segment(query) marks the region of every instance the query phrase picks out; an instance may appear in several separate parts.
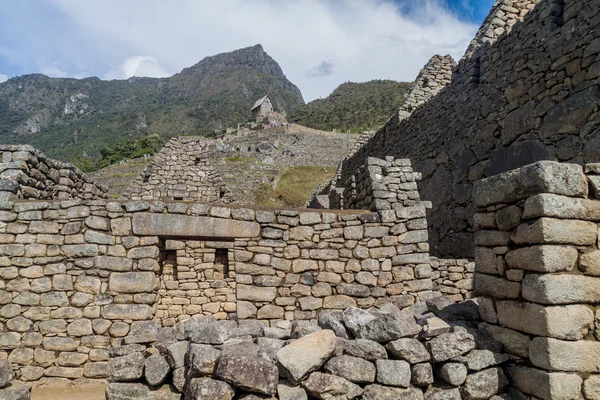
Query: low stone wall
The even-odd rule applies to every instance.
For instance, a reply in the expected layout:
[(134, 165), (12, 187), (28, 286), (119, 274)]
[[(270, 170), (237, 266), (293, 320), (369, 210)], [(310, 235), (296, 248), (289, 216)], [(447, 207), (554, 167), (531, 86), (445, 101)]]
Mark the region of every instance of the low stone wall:
[[(311, 398), (328, 399), (400, 400), (405, 399), (451, 400), (508, 399), (507, 391), (509, 383), (501, 367), (510, 357), (484, 348), (491, 344), (480, 340), (471, 328), (477, 320), (477, 307), (474, 303), (452, 304), (445, 299), (435, 299), (424, 307), (403, 312), (389, 304), (375, 313), (354, 308), (321, 314), (318, 325), (295, 323), (291, 330), (265, 327), (260, 321), (216, 321), (205, 318), (195, 318), (179, 323), (172, 328), (160, 328), (158, 324), (142, 322), (137, 325), (136, 332), (125, 337), (122, 345), (111, 350), (108, 366), (110, 382), (106, 390), (106, 400), (118, 400), (126, 398), (158, 398), (168, 400), (190, 399), (199, 400), (230, 399), (265, 399), (298, 400)], [(471, 322), (456, 317), (470, 316)], [(448, 323), (434, 314), (444, 316)]]
[[(348, 307), (377, 308), (390, 303), (402, 308), (449, 293), (446, 288), (450, 283), (458, 288), (457, 281), (445, 278), (451, 268), (441, 264), (430, 264), (422, 205), (399, 206), (379, 212), (353, 211), (324, 212), (288, 210), (269, 211), (176, 202), (171, 203), (136, 201), (131, 202), (66, 200), (66, 201), (0, 202), (0, 322), (4, 331), (0, 334), (0, 356), (12, 362), (18, 380), (31, 381), (42, 377), (105, 378), (109, 350), (137, 326), (134, 322), (153, 320), (166, 327), (198, 315), (211, 316), (216, 319), (259, 319), (267, 326), (289, 329), (293, 321), (315, 321), (322, 310), (342, 310)], [(470, 297), (469, 291), (457, 289), (455, 299)], [(467, 268), (460, 282), (469, 283), (471, 274)]]
[(28, 145), (0, 145), (0, 200), (31, 199), (99, 199), (107, 197), (107, 188), (95, 182), (73, 165), (48, 158), (41, 152)]
[(475, 235), (477, 269), (475, 276), (476, 291), (480, 298), (480, 313), (484, 322), (479, 326), (480, 333), (502, 343), (503, 351), (516, 360), (505, 369), (514, 387), (518, 391), (513, 398), (568, 399), (597, 399), (600, 395), (600, 333), (599, 329), (600, 277), (600, 254), (598, 238), (600, 217), (600, 198), (596, 190), (600, 164), (587, 164), (585, 170), (579, 165), (543, 161), (477, 182), (474, 189), (474, 200), (477, 207), (475, 218), (478, 229)]

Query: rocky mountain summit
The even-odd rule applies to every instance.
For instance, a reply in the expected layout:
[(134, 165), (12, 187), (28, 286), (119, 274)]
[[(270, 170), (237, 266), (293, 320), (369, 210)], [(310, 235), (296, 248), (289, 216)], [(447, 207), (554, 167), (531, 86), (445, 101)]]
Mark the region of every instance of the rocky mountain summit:
[(107, 144), (157, 133), (165, 138), (185, 134), (206, 134), (220, 127), (233, 126), (248, 119), (255, 100), (269, 93), (278, 111), (290, 111), (305, 103), (300, 90), (286, 78), (280, 66), (266, 53), (261, 45), (250, 47), (209, 57), (169, 78), (143, 78), (133, 77), (126, 80), (103, 81), (95, 77), (82, 79), (52, 78), (39, 74), (16, 77), (0, 84), (0, 140), (4, 143), (25, 143), (33, 145), (51, 156), (64, 160), (70, 160), (75, 156), (87, 155), (94, 156)]

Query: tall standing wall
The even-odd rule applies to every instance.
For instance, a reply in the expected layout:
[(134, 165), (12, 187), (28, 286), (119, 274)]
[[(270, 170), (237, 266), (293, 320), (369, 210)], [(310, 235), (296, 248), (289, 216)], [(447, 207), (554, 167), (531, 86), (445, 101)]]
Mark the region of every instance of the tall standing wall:
[(450, 84), (431, 100), (417, 109), (409, 118), (401, 121), (395, 116), (351, 157), (343, 162), (340, 181), (344, 182), (362, 165), (367, 157), (391, 156), (411, 159), (416, 170), (424, 175), (419, 187), (422, 198), (434, 203), (428, 215), (432, 253), (438, 255), (473, 256), (472, 236), (474, 207), (472, 198), (473, 182), (540, 160), (557, 160), (578, 163), (599, 161), (600, 157), (600, 90), (599, 86), (600, 66), (600, 33), (597, 28), (600, 24), (600, 4), (593, 0), (569, 1), (543, 0), (519, 22), (517, 17), (510, 33), (501, 34), (494, 43), (482, 44), (473, 55), (460, 61)]

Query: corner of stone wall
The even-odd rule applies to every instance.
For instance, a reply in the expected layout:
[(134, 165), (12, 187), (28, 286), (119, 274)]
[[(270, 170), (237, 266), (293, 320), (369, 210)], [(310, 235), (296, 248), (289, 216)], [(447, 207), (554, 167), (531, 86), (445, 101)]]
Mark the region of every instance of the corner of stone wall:
[(475, 295), (480, 295), (480, 311), (483, 322), (479, 327), (482, 334), (500, 343), (503, 351), (513, 359), (506, 371), (516, 391), (545, 400), (564, 399), (597, 399), (600, 392), (600, 338), (598, 329), (600, 293), (600, 254), (598, 239), (600, 215), (600, 198), (597, 191), (600, 169), (599, 164), (589, 164), (583, 169), (580, 165), (543, 161), (476, 182), (474, 190), (474, 200), (477, 207), (475, 218), (477, 229), (475, 236), (476, 254)]

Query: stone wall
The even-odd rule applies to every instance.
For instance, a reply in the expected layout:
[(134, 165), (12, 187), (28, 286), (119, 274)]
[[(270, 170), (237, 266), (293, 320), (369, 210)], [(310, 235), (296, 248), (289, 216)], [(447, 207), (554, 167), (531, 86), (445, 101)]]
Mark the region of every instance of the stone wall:
[(229, 196), (220, 176), (211, 165), (205, 153), (197, 146), (198, 138), (190, 137), (178, 137), (170, 139), (160, 152), (154, 156), (151, 162), (126, 190), (122, 198), (133, 200), (180, 200), (213, 203), (229, 203)]
[(478, 211), (474, 216), (478, 229), (475, 235), (476, 262), (475, 287), (479, 298), (481, 318), (485, 321), (479, 326), (480, 334), (502, 343), (502, 350), (515, 360), (505, 369), (515, 390), (511, 398), (568, 399), (597, 399), (600, 394), (600, 333), (599, 329), (600, 277), (600, 254), (598, 238), (600, 217), (600, 198), (594, 190), (588, 192), (588, 186), (597, 187), (600, 164), (587, 164), (584, 169), (578, 165), (543, 161), (477, 182), (474, 191), (474, 201)]
[(71, 164), (48, 158), (41, 152), (28, 145), (0, 145), (0, 201), (20, 199), (93, 199), (106, 198), (107, 188), (94, 182), (81, 171)]
[[(423, 179), (419, 185), (421, 197), (433, 203), (428, 215), (430, 239), (433, 254), (445, 256), (473, 257), (472, 235), (474, 207), (472, 199), (472, 188), (475, 181), (540, 160), (557, 160), (578, 163), (599, 161), (600, 137), (600, 93), (598, 83), (600, 63), (599, 31), (600, 8), (597, 1), (589, 0), (566, 2), (543, 0), (519, 22), (519, 17), (509, 33), (502, 34), (494, 43), (482, 45), (474, 56), (461, 59), (449, 85), (405, 120), (394, 117), (352, 157), (344, 161), (339, 181), (344, 182), (362, 166), (367, 157), (383, 158), (389, 155), (398, 158), (410, 158), (416, 171), (422, 173)], [(524, 7), (529, 7), (529, 2), (523, 2)]]
[(321, 310), (342, 310), (348, 307), (377, 308), (389, 303), (403, 309), (450, 292), (456, 301), (470, 297), (468, 286), (472, 280), (472, 270), (467, 263), (455, 266), (429, 260), (423, 205), (398, 206), (376, 212), (354, 211), (323, 212), (288, 210), (269, 211), (206, 205), (197, 203), (145, 201), (66, 200), (62, 201), (21, 201), (0, 203), (0, 324), (0, 356), (11, 361), (18, 379), (31, 382), (42, 377), (87, 378), (105, 378), (109, 348), (124, 343), (122, 337), (143, 334), (143, 325), (135, 322), (153, 320), (164, 326), (171, 326), (200, 314), (218, 319), (257, 319), (267, 326), (290, 330), (293, 321), (316, 321)]

